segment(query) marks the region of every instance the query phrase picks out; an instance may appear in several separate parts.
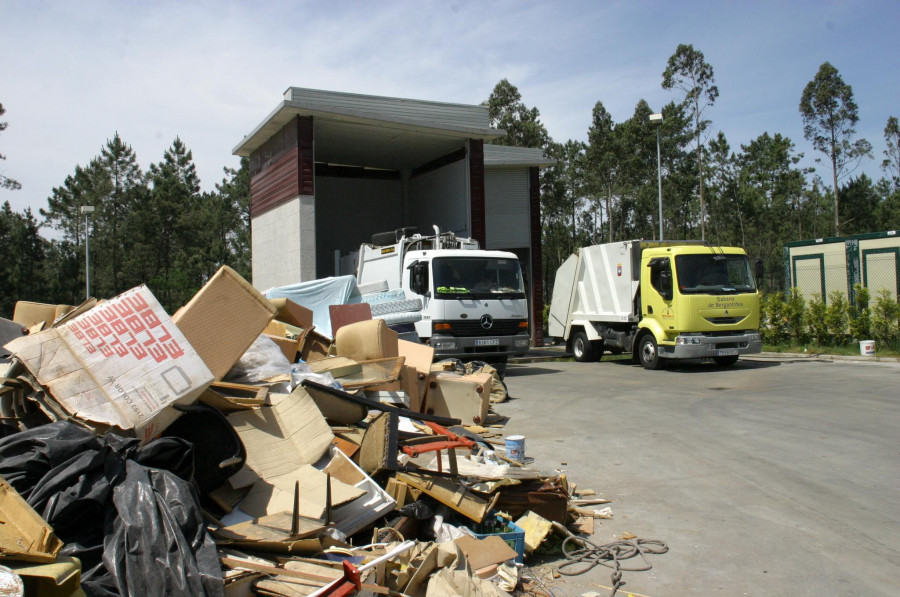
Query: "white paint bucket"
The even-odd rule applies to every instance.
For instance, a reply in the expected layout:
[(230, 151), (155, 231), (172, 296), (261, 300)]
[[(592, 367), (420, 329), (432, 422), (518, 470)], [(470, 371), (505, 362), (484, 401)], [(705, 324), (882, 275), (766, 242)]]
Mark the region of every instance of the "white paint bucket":
[(525, 436), (521, 435), (512, 435), (505, 438), (506, 456), (518, 462), (525, 462)]
[(860, 352), (861, 356), (875, 356), (875, 341), (871, 340), (863, 340), (859, 342), (860, 348)]

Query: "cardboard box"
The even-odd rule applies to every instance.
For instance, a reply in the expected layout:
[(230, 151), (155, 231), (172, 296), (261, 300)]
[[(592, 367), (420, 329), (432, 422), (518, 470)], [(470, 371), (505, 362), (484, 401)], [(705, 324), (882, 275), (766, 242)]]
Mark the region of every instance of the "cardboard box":
[(285, 298), (276, 298), (269, 301), (277, 310), (275, 317), (276, 320), (296, 326), (305, 329), (311, 329), (313, 326), (313, 311), (290, 300)]
[(14, 322), (19, 323), (29, 328), (40, 323), (45, 323), (44, 327), (50, 327), (55, 320), (64, 315), (74, 308), (68, 305), (57, 305), (47, 304), (25, 301), (18, 301), (15, 306), (13, 318)]
[(279, 347), (289, 363), (294, 363), (297, 359), (298, 348), (299, 346), (298, 340), (285, 337), (268, 334), (264, 334), (269, 338)]
[(276, 308), (261, 294), (230, 267), (223, 266), (188, 303), (176, 312), (172, 319), (212, 372), (216, 381), (222, 379), (256, 339), (276, 313)]
[(64, 543), (54, 535), (53, 530), (31, 507), (6, 480), (0, 477), (0, 562), (7, 559), (46, 563), (54, 561)]
[(101, 304), (63, 325), (14, 340), (6, 346), (49, 391), (50, 396), (68, 413), (90, 425), (113, 426), (125, 431), (132, 430), (137, 437), (146, 440), (156, 435), (180, 415), (170, 405), (192, 403), (214, 379), (210, 371), (146, 286), (142, 285)]

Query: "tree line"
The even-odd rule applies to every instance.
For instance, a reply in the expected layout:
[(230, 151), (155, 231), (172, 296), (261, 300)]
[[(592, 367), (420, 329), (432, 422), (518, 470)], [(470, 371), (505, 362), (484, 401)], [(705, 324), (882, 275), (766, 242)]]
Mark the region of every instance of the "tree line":
[[(884, 128), (884, 176), (877, 180), (852, 173), (862, 160), (873, 159), (871, 143), (855, 135), (858, 113), (851, 88), (830, 63), (824, 63), (800, 94), (799, 111), (805, 135), (827, 166), (826, 178), (799, 164), (802, 157), (791, 138), (766, 131), (745, 145), (733, 148), (722, 131), (714, 133), (709, 111), (720, 95), (713, 69), (699, 50), (682, 43), (670, 57), (661, 76), (661, 87), (673, 92), (675, 98), (660, 109), (661, 124), (651, 122), (652, 109), (644, 99), (638, 101), (630, 118), (617, 123), (599, 100), (595, 103), (585, 141), (554, 142), (540, 118), (539, 109), (525, 105), (518, 89), (505, 78), (496, 85), (486, 101), (493, 127), (507, 130), (495, 143), (542, 149), (556, 164), (541, 171), (541, 221), (545, 301), (549, 300), (556, 269), (577, 247), (620, 240), (659, 238), (657, 166), (661, 172), (664, 201), (663, 230), (665, 238), (702, 239), (715, 244), (739, 246), (766, 263), (765, 289), (783, 289), (782, 246), (793, 240), (900, 228), (900, 125), (892, 115)], [(245, 159), (238, 169), (224, 168), (224, 176), (213, 192), (202, 192), (190, 149), (177, 136), (160, 160), (143, 172), (130, 145), (116, 133), (85, 166), (79, 165), (52, 193), (39, 213), (13, 211), (8, 202), (0, 207), (0, 280), (0, 314), (10, 317), (16, 299), (77, 305), (84, 297), (84, 226), (90, 225), (91, 294), (107, 298), (145, 282), (170, 312), (184, 304), (223, 263), (250, 278), (249, 170)], [(22, 185), (0, 172), (0, 188), (16, 190)], [(96, 208), (87, 221), (80, 211), (82, 205)], [(662, 158), (657, 165), (657, 134)]]
[(659, 238), (657, 158), (657, 132), (660, 143), (664, 239), (702, 239), (718, 245), (743, 247), (751, 257), (761, 258), (766, 265), (765, 290), (784, 290), (783, 243), (803, 239), (900, 229), (900, 128), (896, 117), (890, 116), (884, 130), (883, 177), (876, 181), (864, 174), (852, 175), (861, 162), (873, 158), (870, 142), (855, 135), (859, 112), (851, 88), (829, 62), (824, 63), (799, 95), (799, 113), (806, 137), (822, 158), (827, 178), (799, 164), (802, 156), (791, 139), (777, 132), (765, 132), (745, 145), (733, 148), (722, 131), (714, 132), (709, 114), (719, 95), (713, 68), (695, 47), (682, 43), (670, 57), (661, 76), (661, 85), (676, 97), (661, 108), (662, 122), (654, 125), (650, 117), (654, 112), (645, 100), (638, 100), (631, 118), (616, 123), (601, 101), (595, 103), (585, 141), (554, 142), (541, 120), (538, 108), (526, 106), (518, 89), (505, 78), (496, 85), (486, 103), (494, 126), (508, 132), (494, 143), (543, 149), (557, 164), (541, 171), (542, 264), (548, 301), (557, 267), (578, 247), (621, 240)]
[[(10, 318), (17, 299), (76, 305), (85, 299), (85, 227), (89, 227), (90, 285), (91, 296), (109, 298), (145, 282), (167, 311), (172, 312), (187, 302), (222, 264), (230, 265), (245, 277), (250, 277), (249, 169), (245, 159), (237, 170), (224, 168), (224, 176), (213, 192), (202, 192), (191, 152), (177, 136), (160, 160), (143, 172), (132, 148), (116, 133), (86, 166), (79, 165), (53, 192), (37, 216), (29, 209), (17, 214), (6, 201), (0, 210), (0, 250), (5, 257), (0, 266), (0, 313)], [(85, 217), (80, 207), (93, 206), (94, 212)], [(42, 227), (52, 230), (51, 239), (41, 234)]]

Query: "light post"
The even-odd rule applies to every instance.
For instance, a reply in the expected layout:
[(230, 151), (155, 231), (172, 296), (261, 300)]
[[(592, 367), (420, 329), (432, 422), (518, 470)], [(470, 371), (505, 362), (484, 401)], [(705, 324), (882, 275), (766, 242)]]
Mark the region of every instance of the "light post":
[(94, 206), (85, 205), (80, 207), (80, 212), (85, 218), (85, 251), (86, 259), (85, 263), (86, 285), (86, 300), (90, 298), (90, 273), (89, 250), (89, 226), (90, 216), (96, 211)]
[(660, 113), (649, 115), (650, 123), (656, 128), (657, 146), (658, 181), (658, 210), (659, 232), (659, 240), (663, 240), (663, 217), (662, 198), (661, 175), (661, 163), (660, 140), (660, 130), (663, 120), (663, 115)]

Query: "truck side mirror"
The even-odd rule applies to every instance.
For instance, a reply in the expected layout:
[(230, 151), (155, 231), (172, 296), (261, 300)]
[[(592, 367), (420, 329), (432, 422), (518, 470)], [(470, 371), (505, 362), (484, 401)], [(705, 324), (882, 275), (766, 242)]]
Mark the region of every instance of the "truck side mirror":
[(660, 295), (666, 300), (672, 300), (673, 296), (673, 288), (672, 275), (671, 271), (668, 267), (664, 267), (660, 272), (660, 279), (659, 277), (660, 285)]
[(416, 261), (411, 264), (407, 268), (410, 272), (410, 288), (415, 294), (424, 295), (429, 291), (428, 267), (428, 263)]
[(755, 263), (755, 275), (757, 288), (760, 287), (765, 274), (765, 268), (764, 263), (761, 259), (757, 259)]

